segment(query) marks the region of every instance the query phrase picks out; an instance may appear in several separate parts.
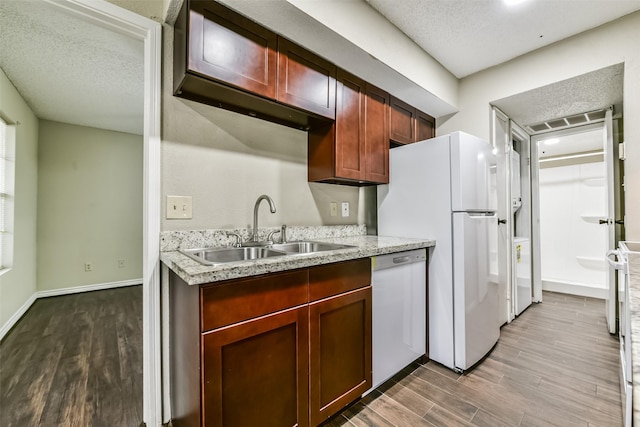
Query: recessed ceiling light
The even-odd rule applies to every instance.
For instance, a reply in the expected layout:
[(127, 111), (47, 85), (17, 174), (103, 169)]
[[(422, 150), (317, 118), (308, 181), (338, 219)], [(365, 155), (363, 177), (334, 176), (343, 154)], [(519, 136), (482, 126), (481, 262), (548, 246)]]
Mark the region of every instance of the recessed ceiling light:
[(541, 141), (545, 144), (543, 145), (554, 145), (558, 143), (559, 143), (559, 138), (551, 138), (549, 139)]
[(522, 3), (528, 0), (503, 0), (506, 5), (511, 6)]

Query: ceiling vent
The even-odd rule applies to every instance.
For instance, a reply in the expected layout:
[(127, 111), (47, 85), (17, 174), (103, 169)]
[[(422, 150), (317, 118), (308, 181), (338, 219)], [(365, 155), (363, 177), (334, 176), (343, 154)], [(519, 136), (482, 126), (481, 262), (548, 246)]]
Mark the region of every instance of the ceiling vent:
[(598, 110), (569, 116), (563, 118), (555, 119), (538, 123), (525, 125), (524, 127), (528, 130), (530, 134), (537, 134), (571, 127), (600, 122), (605, 119), (607, 109)]

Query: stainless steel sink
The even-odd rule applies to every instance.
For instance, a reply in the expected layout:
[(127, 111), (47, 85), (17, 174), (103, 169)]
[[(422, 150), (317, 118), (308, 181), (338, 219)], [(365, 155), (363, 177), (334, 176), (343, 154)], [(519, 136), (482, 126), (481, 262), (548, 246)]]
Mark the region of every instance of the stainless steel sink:
[(300, 241), (296, 242), (293, 242), (281, 244), (274, 244), (270, 246), (273, 249), (290, 253), (310, 253), (350, 248), (354, 246), (322, 242), (306, 241)]
[(268, 246), (255, 246), (223, 248), (207, 248), (180, 250), (180, 252), (194, 260), (206, 265), (213, 265), (234, 262), (252, 260), (289, 255), (304, 254), (326, 251), (344, 249), (354, 247), (349, 245), (309, 241), (300, 241), (281, 244), (272, 244)]
[(204, 264), (213, 265), (223, 263), (260, 259), (287, 255), (285, 252), (266, 247), (234, 247), (232, 248), (210, 248), (200, 249), (180, 250), (180, 252), (193, 259)]

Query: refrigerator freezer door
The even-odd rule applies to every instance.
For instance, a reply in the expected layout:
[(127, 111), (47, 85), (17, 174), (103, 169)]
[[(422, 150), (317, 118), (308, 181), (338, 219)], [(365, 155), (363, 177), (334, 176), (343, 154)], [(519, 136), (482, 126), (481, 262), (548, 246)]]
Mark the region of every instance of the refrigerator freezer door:
[(455, 132), (450, 135), (451, 187), (451, 210), (455, 212), (464, 211), (493, 211), (497, 210), (496, 199), (490, 193), (495, 190), (491, 184), (493, 176), (496, 172), (496, 158), (492, 151), (492, 147), (484, 140), (462, 132)]
[(453, 214), (454, 311), (455, 367), (462, 370), (467, 370), (484, 357), (498, 340), (500, 334), (498, 314), (497, 278), (490, 267), (491, 237), (496, 234), (491, 232), (491, 227), (497, 227), (497, 218), (495, 214), (487, 215), (475, 214), (463, 212)]

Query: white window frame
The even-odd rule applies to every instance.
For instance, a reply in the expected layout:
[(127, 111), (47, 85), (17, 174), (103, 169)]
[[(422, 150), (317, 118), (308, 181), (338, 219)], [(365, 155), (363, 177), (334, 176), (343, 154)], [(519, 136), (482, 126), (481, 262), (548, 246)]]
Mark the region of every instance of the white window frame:
[(0, 275), (10, 270), (13, 264), (14, 217), (15, 163), (15, 124), (11, 124), (0, 116)]

